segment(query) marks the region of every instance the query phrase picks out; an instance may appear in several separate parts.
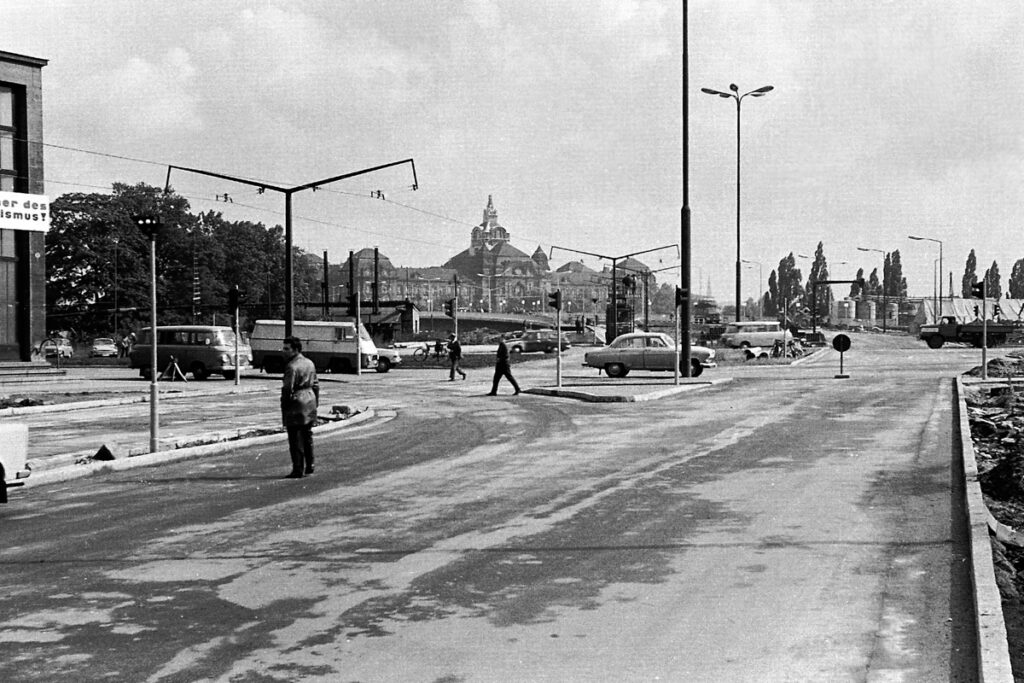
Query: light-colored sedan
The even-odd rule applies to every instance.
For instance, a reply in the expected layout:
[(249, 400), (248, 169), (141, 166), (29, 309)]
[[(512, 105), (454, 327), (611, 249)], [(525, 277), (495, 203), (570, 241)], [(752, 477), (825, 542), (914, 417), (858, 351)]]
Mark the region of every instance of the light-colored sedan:
[(97, 338), (93, 340), (89, 353), (90, 357), (117, 357), (118, 353), (117, 345), (112, 338)]
[(378, 348), (378, 357), (376, 369), (377, 373), (385, 373), (402, 362), (402, 358), (397, 348), (391, 347), (386, 348)]
[[(624, 377), (632, 370), (673, 371), (676, 357), (674, 340), (666, 334), (638, 332), (620, 335), (604, 348), (586, 353), (582, 365), (603, 369), (610, 378)], [(698, 377), (706, 367), (716, 367), (714, 350), (703, 346), (691, 345), (691, 377)]]

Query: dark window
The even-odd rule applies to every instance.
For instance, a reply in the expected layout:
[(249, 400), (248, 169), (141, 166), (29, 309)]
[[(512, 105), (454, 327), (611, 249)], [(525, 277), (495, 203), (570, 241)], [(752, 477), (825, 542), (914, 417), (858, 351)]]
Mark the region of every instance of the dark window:
[(15, 191), (15, 186), (18, 173), (18, 162), (16, 154), (16, 139), (17, 135), (15, 109), (16, 94), (11, 87), (0, 85), (0, 191)]

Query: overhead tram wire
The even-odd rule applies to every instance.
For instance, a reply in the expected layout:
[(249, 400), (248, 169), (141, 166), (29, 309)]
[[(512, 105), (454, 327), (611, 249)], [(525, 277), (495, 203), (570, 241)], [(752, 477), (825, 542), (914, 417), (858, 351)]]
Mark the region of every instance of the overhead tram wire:
[[(17, 138), (18, 141), (62, 150), (131, 162), (157, 166), (165, 168), (173, 164), (75, 147), (21, 138)], [(362, 233), (377, 237), (385, 237), (415, 243), (437, 245), (436, 239), (431, 241), (392, 235), (300, 216), (295, 218), (331, 227), (335, 227)], [(466, 227), (476, 227), (475, 224), (393, 200), (376, 198), (365, 195), (367, 199), (392, 204), (398, 207)], [(338, 190), (325, 187), (318, 190), (322, 191), (361, 198), (363, 194)], [(283, 216), (283, 213), (250, 205), (232, 202), (233, 206), (243, 207)], [(180, 196), (198, 201), (212, 201), (218, 204), (225, 204), (215, 199), (211, 200), (206, 197), (176, 193)], [(237, 176), (255, 183), (265, 183), (269, 186), (276, 182), (243, 176)], [(82, 183), (72, 183), (64, 181), (60, 184), (74, 185), (99, 189), (110, 189), (105, 186), (101, 187)], [(522, 238), (544, 245), (544, 241), (529, 235), (520, 234)], [(399, 192), (404, 190), (390, 190), (387, 192)], [(261, 194), (256, 189), (253, 194)], [(449, 247), (458, 250), (457, 246)], [(62, 182), (53, 180), (47, 182)]]

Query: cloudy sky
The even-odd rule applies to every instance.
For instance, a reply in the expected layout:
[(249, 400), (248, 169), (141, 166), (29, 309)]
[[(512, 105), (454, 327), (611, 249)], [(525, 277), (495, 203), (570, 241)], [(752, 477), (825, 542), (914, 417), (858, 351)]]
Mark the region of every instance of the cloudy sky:
[[(296, 244), (338, 262), (352, 249), (376, 246), (397, 265), (437, 265), (468, 246), (470, 228), (479, 222), (490, 194), (514, 245), (528, 253), (557, 246), (615, 256), (678, 243), (682, 185), (682, 18), (680, 0), (221, 0), (217, 2), (134, 0), (4, 0), (0, 49), (51, 60), (43, 73), (47, 193), (105, 191), (114, 182), (164, 184), (168, 163), (292, 186), (414, 157), (420, 190), (413, 192), (408, 164), (294, 196)], [(1015, 261), (1023, 258), (1024, 4), (1002, 0), (862, 0), (847, 3), (799, 0), (690, 0), (690, 155), (694, 280), (723, 302), (732, 302), (736, 245), (736, 104), (700, 93), (700, 87), (746, 91), (773, 84), (774, 92), (742, 102), (742, 257), (762, 262), (764, 279), (788, 252), (811, 255), (821, 240), (835, 279), (880, 265), (881, 255), (856, 249), (900, 250), (912, 294), (931, 295), (938, 244), (907, 240), (912, 233), (944, 241), (945, 268), (959, 285), (968, 251), (975, 248), (981, 268), (997, 260), (1005, 282)], [(175, 171), (170, 182), (197, 210), (220, 209), (228, 218), (283, 223), (282, 195)], [(673, 247), (642, 257), (654, 269), (679, 263)], [(757, 293), (759, 268), (744, 267), (744, 299)], [(555, 249), (554, 262), (581, 257)]]

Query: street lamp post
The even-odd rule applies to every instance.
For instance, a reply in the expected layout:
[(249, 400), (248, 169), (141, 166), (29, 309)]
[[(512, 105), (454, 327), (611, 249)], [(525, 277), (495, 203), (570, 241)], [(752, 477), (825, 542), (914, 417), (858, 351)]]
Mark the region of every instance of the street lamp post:
[(884, 257), (888, 254), (883, 250), (871, 248), (857, 247), (859, 251), (879, 253), (883, 255), (883, 271), (882, 278), (883, 300), (883, 332), (887, 332), (887, 320), (888, 316), (887, 305), (887, 295), (886, 280), (884, 270)]
[[(941, 306), (944, 299), (943, 294), (943, 242), (938, 239), (920, 236), (908, 235), (909, 239), (921, 241), (931, 241), (939, 244), (939, 267), (938, 290), (938, 304)], [(939, 310), (935, 311), (935, 322), (939, 317)], [(951, 285), (950, 292), (951, 299), (953, 294)]]
[(198, 169), (169, 165), (165, 183), (165, 193), (170, 191), (170, 177), (173, 169), (226, 180), (249, 186), (257, 187), (260, 194), (268, 189), (285, 195), (285, 293), (284, 297), (285, 319), (285, 336), (291, 336), (294, 320), (293, 243), (292, 198), (295, 193), (307, 190), (315, 191), (326, 185), (339, 181), (407, 163), (411, 165), (413, 178), (412, 190), (418, 190), (418, 182), (413, 158), (380, 165), (292, 187), (283, 187), (235, 176)]
[(741, 147), (741, 102), (746, 96), (761, 97), (773, 90), (773, 86), (768, 85), (740, 95), (738, 91), (738, 85), (730, 84), (729, 88), (731, 92), (724, 92), (706, 88), (700, 89), (704, 93), (721, 97), (734, 99), (736, 103), (737, 118), (736, 137), (736, 171), (737, 175), (736, 190), (736, 258), (735, 271), (736, 285), (735, 289), (736, 321), (740, 322), (741, 280), (741, 255), (740, 232), (741, 214), (740, 210), (741, 202), (741, 157), (740, 153)]

